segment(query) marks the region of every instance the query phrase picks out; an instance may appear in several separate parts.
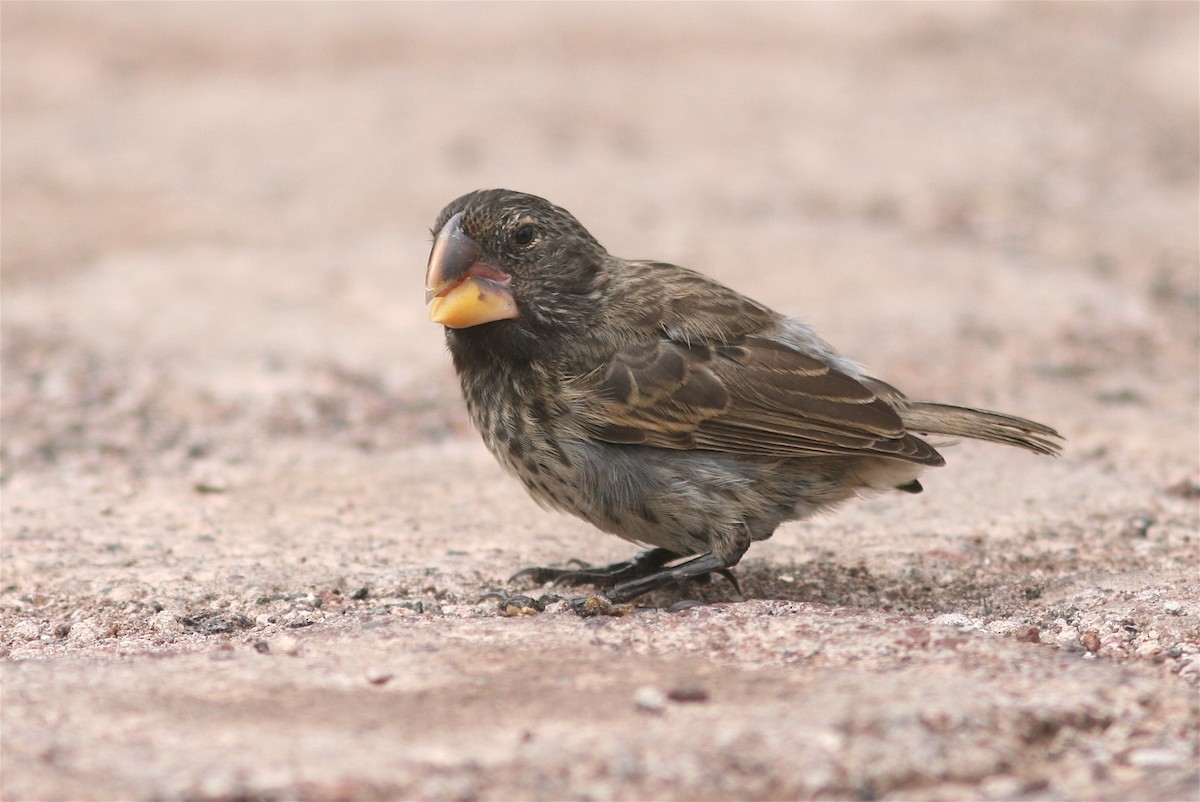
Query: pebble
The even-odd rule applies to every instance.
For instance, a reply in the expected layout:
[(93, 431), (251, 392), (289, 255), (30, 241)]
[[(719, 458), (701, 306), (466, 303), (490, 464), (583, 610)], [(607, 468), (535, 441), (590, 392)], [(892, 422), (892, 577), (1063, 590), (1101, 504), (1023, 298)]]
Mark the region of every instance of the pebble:
[(297, 638), (290, 636), (283, 636), (272, 641), (269, 645), (270, 650), (276, 652), (291, 656), (295, 656), (299, 653), (300, 643)]
[(966, 629), (974, 628), (974, 622), (966, 615), (959, 613), (948, 613), (936, 617), (930, 621), (930, 625), (945, 626)]
[(990, 777), (983, 781), (978, 789), (984, 799), (1007, 800), (1020, 798), (1022, 791), (1022, 782), (1014, 777), (1001, 775)]
[(286, 626), (293, 628), (300, 628), (313, 625), (319, 620), (320, 615), (307, 610), (296, 610), (286, 615), (283, 620)]
[(1064, 644), (1074, 642), (1078, 642), (1080, 634), (1077, 628), (1067, 625), (1061, 627), (1055, 636), (1055, 640), (1060, 644)]
[(635, 692), (633, 698), (636, 707), (640, 710), (655, 713), (660, 713), (665, 709), (668, 699), (667, 695), (657, 687), (651, 686), (641, 686)]
[(1159, 644), (1153, 641), (1148, 641), (1138, 646), (1135, 651), (1136, 655), (1143, 658), (1149, 658), (1157, 656), (1161, 654), (1163, 650)]
[(165, 610), (156, 614), (149, 619), (149, 626), (153, 631), (165, 634), (174, 633), (181, 633), (184, 629), (174, 613)]
[(1036, 643), (1040, 642), (1041, 633), (1039, 628), (1024, 622), (1008, 620), (990, 622), (986, 627), (988, 631), (1005, 637), (1009, 637), (1021, 642)]
[(1178, 752), (1167, 749), (1144, 748), (1133, 751), (1129, 756), (1129, 763), (1135, 767), (1146, 768), (1177, 766), (1185, 761), (1186, 757)]
[(1178, 674), (1181, 678), (1190, 682), (1200, 680), (1200, 661), (1192, 657), (1185, 657), (1181, 662), (1178, 670)]
[(1028, 643), (1040, 643), (1040, 629), (1035, 626), (1030, 625), (1022, 627), (1015, 632), (1014, 636), (1017, 641)]
[(193, 481), (193, 490), (198, 493), (205, 494), (219, 494), (227, 492), (230, 488), (230, 482), (226, 476), (216, 473), (207, 473), (200, 476)]
[(235, 658), (235, 650), (233, 644), (228, 642), (223, 642), (218, 644), (209, 655), (210, 659), (215, 660), (229, 660)]
[(365, 673), (366, 680), (373, 685), (383, 685), (390, 681), (395, 676), (391, 673), (378, 668), (368, 668)]
[(667, 693), (667, 697), (671, 700), (677, 702), (702, 702), (707, 701), (709, 697), (708, 693), (703, 687), (693, 684), (685, 684), (672, 689)]
[(1099, 634), (1096, 630), (1090, 629), (1084, 632), (1080, 637), (1080, 641), (1085, 648), (1090, 652), (1097, 652), (1101, 645)]
[(1183, 612), (1183, 604), (1173, 600), (1165, 602), (1163, 606), (1164, 612), (1170, 615), (1181, 615)]
[(99, 636), (97, 630), (89, 624), (84, 622), (79, 622), (72, 625), (68, 637), (69, 641), (77, 643), (91, 643), (98, 640)]
[(26, 620), (18, 623), (13, 627), (12, 632), (13, 636), (17, 639), (27, 641), (37, 640), (41, 634), (41, 626), (32, 621)]

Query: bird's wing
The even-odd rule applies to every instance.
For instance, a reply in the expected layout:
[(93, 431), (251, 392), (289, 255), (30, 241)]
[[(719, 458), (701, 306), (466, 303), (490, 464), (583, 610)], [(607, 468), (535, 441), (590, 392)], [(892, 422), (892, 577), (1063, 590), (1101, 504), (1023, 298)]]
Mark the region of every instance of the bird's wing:
[(931, 446), (907, 432), (895, 408), (866, 385), (823, 361), (769, 338), (750, 336), (731, 344), (684, 343), (666, 337), (619, 351), (606, 365), (569, 383), (566, 406), (589, 435), (605, 442), (771, 456), (874, 455), (922, 464), (939, 465), (943, 460)]

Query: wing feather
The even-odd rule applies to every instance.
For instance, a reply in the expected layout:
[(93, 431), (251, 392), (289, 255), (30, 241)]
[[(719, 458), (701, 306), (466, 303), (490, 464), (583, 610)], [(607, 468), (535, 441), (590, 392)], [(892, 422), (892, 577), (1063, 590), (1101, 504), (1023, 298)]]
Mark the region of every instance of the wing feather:
[(568, 405), (590, 435), (608, 442), (774, 456), (873, 455), (924, 464), (939, 465), (943, 460), (931, 446), (908, 432), (895, 408), (862, 382), (815, 357), (764, 337), (746, 337), (733, 344), (708, 345), (694, 341), (686, 343), (666, 337), (620, 350), (606, 366), (571, 383)]

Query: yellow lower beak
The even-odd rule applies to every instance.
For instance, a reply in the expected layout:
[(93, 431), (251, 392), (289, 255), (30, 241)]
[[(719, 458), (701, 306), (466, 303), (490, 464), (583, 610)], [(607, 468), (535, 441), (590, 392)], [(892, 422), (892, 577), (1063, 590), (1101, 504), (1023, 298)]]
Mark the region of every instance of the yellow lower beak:
[(448, 291), (431, 299), (429, 306), (429, 317), (431, 321), (453, 328), (466, 328), (494, 321), (518, 318), (518, 310), (512, 294), (506, 287), (485, 279), (473, 277), (466, 279)]

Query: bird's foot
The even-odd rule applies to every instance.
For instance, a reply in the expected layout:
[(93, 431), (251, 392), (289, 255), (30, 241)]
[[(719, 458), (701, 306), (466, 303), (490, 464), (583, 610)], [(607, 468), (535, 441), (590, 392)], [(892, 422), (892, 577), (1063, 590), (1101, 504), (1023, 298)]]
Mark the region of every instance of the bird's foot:
[[(706, 580), (712, 574), (719, 574), (731, 582), (737, 594), (741, 594), (739, 584), (729, 568), (738, 562), (745, 549), (729, 558), (720, 558), (710, 553), (699, 556), (677, 566), (666, 568), (633, 580), (622, 582), (596, 596), (569, 600), (570, 605), (575, 612), (584, 617), (599, 615), (621, 615), (625, 612), (609, 612), (633, 607), (630, 602), (637, 597), (668, 585), (681, 583), (691, 580)], [(677, 611), (702, 604), (695, 600), (685, 600), (670, 606), (669, 611)]]
[(652, 575), (674, 560), (683, 556), (659, 547), (639, 553), (630, 559), (603, 566), (592, 566), (577, 560), (570, 561), (581, 566), (577, 568), (530, 567), (520, 570), (511, 577), (510, 582), (528, 578), (538, 585), (549, 582), (556, 586), (575, 586), (589, 584), (607, 587)]
[[(730, 570), (740, 559), (745, 549), (723, 558), (710, 553), (698, 556), (677, 565), (664, 567), (681, 556), (665, 549), (655, 548), (641, 553), (629, 560), (602, 567), (584, 566), (578, 569), (526, 568), (514, 574), (512, 580), (528, 578), (540, 583), (551, 582), (556, 585), (596, 584), (608, 588), (600, 594), (568, 599), (569, 607), (582, 617), (602, 615), (626, 615), (634, 611), (633, 599), (668, 585), (709, 581), (713, 573), (722, 576), (732, 584), (736, 593), (741, 593), (738, 581)], [(564, 600), (560, 595), (546, 594), (536, 599), (526, 595), (510, 595), (491, 593), (482, 599), (496, 599), (502, 612), (509, 616), (532, 615), (542, 612), (548, 604)], [(677, 611), (702, 604), (695, 600), (683, 600), (672, 605), (668, 610)]]

